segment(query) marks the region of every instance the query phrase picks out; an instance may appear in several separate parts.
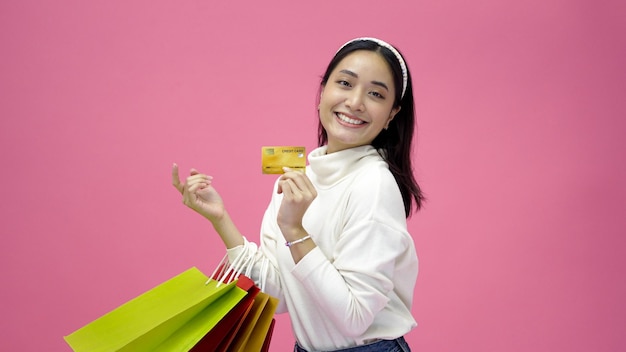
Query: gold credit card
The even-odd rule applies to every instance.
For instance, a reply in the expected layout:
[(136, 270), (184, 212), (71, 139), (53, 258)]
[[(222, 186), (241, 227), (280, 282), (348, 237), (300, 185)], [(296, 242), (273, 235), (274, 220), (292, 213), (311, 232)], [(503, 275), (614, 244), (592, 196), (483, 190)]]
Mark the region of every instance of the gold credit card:
[(306, 167), (306, 158), (305, 147), (291, 146), (266, 146), (262, 148), (262, 172), (265, 174), (280, 174), (284, 173), (283, 167), (288, 167), (294, 170), (304, 171)]

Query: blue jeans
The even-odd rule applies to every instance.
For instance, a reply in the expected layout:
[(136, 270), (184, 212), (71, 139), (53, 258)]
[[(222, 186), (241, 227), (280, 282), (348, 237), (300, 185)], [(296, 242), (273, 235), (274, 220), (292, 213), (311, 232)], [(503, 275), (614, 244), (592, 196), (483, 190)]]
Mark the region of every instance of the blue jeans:
[[(403, 337), (401, 337), (394, 340), (383, 340), (368, 344), (334, 351), (335, 352), (410, 352), (410, 349), (407, 343)], [(302, 348), (296, 341), (294, 352), (310, 352)], [(332, 351), (325, 351), (328, 352), (334, 352)]]

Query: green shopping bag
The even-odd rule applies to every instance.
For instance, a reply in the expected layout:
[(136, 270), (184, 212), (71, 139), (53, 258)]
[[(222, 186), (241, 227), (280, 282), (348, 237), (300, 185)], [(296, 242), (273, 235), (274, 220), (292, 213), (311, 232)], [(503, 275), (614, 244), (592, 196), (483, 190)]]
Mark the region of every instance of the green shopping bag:
[(236, 281), (219, 285), (217, 281), (211, 280), (206, 284), (208, 277), (193, 267), (124, 304), (63, 338), (77, 352), (131, 351), (135, 352), (159, 350), (164, 351), (188, 351), (234, 307), (246, 296), (247, 292), (236, 286)]

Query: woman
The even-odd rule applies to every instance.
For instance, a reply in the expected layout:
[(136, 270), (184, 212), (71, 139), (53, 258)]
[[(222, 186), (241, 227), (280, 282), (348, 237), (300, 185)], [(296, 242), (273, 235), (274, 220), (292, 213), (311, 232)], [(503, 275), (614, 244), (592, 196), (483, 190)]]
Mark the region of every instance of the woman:
[(414, 108), (410, 73), (401, 54), (387, 42), (373, 38), (356, 38), (341, 47), (329, 64), (321, 82), (319, 96), (318, 148), (308, 155), (309, 164), (305, 173), (287, 170), (276, 182), (272, 198), (262, 221), (260, 247), (246, 240), (232, 222), (219, 195), (211, 185), (212, 178), (193, 169), (184, 184), (179, 181), (177, 165), (173, 166), (173, 184), (182, 193), (185, 204), (207, 218), (225, 243), (230, 261), (238, 257), (253, 258), (252, 278), (259, 283), (264, 291), (280, 299), (277, 312), (289, 311), (296, 340), (295, 351), (410, 351), (403, 336), (417, 325), (410, 311), (418, 266), (413, 240), (407, 232), (406, 217), (421, 206), (422, 195), (412, 173), (410, 154), (414, 128)]

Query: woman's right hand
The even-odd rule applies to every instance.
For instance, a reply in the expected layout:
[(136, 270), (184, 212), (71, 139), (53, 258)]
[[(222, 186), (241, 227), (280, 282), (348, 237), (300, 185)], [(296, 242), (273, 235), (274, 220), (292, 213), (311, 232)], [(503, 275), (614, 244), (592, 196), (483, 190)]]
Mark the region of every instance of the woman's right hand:
[(172, 185), (183, 195), (183, 203), (206, 218), (213, 223), (220, 220), (224, 217), (225, 211), (224, 205), (221, 197), (212, 186), (212, 177), (201, 173), (194, 169), (191, 169), (190, 174), (184, 183), (180, 181), (178, 165), (174, 164), (172, 168)]

